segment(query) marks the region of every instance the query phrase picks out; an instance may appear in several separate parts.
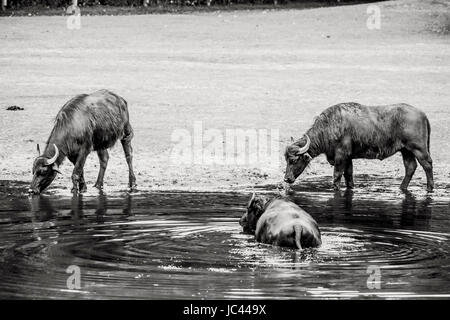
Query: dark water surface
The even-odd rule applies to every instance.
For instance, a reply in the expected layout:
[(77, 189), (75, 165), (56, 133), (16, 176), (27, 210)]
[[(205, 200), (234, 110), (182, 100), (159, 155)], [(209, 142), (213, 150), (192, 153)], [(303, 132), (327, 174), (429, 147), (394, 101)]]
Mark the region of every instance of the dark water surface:
[[(256, 243), (252, 236), (242, 233), (238, 222), (248, 200), (250, 192), (149, 192), (130, 194), (119, 192), (106, 195), (73, 197), (50, 192), (45, 195), (29, 198), (26, 194), (27, 184), (0, 181), (0, 298), (226, 298), (378, 298), (450, 297), (450, 193), (447, 185), (437, 185), (435, 194), (427, 195), (422, 184), (411, 187), (411, 194), (403, 194), (397, 191), (399, 181), (359, 177), (359, 184), (354, 192), (331, 192), (329, 177), (302, 183), (292, 195), (293, 200), (310, 213), (319, 223), (322, 233), (323, 246), (316, 250), (295, 251)], [(81, 270), (81, 290), (68, 290), (66, 268), (75, 265)], [(380, 270), (380, 288), (370, 289), (367, 284), (369, 277), (368, 270)], [(259, 192), (273, 193), (273, 186), (261, 187)]]

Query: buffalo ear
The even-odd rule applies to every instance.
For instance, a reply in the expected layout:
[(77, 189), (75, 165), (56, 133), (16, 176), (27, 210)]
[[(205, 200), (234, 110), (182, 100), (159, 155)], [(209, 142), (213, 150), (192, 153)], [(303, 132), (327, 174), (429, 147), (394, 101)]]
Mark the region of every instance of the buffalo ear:
[(294, 139), (291, 135), (290, 140), (291, 138), (291, 143), (295, 142), (294, 141)]
[(255, 199), (254, 205), (256, 209), (255, 212), (257, 217), (261, 216), (264, 210), (265, 202), (263, 199), (259, 198), (260, 199)]
[(255, 192), (253, 192), (252, 196), (248, 203), (247, 208), (247, 209), (251, 207), (255, 199), (255, 195), (256, 196)]
[(38, 156), (40, 156), (41, 152), (40, 153), (40, 148), (39, 144), (37, 144), (37, 148)]
[(308, 152), (304, 154), (304, 158), (305, 157), (307, 161), (311, 161), (312, 159), (312, 158), (311, 156)]

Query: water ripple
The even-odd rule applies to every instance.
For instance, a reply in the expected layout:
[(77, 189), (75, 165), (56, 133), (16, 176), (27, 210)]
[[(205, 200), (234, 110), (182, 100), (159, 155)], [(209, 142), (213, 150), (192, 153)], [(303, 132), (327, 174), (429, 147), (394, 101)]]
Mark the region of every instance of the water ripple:
[[(450, 272), (450, 225), (447, 202), (435, 198), (431, 200), (405, 196), (389, 199), (352, 195), (300, 191), (292, 198), (312, 214), (321, 227), (323, 246), (317, 249), (295, 250), (257, 243), (253, 236), (242, 233), (238, 221), (245, 207), (248, 193), (153, 193), (119, 197), (100, 196), (96, 197), (55, 198), (43, 196), (31, 199), (19, 197), (13, 202), (0, 202), (0, 298), (217, 298), (343, 298), (366, 297), (390, 298), (449, 297)], [(81, 290), (72, 290), (65, 285), (69, 274), (65, 271), (70, 264), (81, 268)], [(370, 290), (367, 283), (369, 266), (378, 268), (381, 276), (380, 289)]]

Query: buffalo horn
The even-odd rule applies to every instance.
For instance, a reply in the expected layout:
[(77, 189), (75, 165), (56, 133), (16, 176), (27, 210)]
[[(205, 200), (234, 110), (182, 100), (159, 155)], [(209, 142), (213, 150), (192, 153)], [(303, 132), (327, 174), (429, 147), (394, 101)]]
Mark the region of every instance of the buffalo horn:
[(309, 150), (310, 144), (311, 143), (310, 139), (308, 135), (305, 135), (307, 141), (306, 142), (305, 146), (300, 148), (299, 149), (297, 153), (299, 154), (303, 154), (307, 152)]
[(55, 149), (55, 153), (53, 157), (49, 159), (48, 158), (45, 164), (47, 165), (51, 165), (55, 162), (59, 155), (59, 151), (56, 145), (54, 143), (53, 145)]

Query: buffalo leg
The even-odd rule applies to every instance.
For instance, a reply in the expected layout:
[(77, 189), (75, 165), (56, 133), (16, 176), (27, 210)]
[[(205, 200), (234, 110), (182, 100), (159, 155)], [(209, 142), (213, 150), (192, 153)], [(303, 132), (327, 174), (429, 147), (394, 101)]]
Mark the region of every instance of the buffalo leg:
[(342, 167), (343, 166), (337, 166), (339, 165), (335, 164), (333, 178), (333, 187), (335, 191), (339, 191), (340, 189), (340, 184), (342, 176), (344, 171)]
[(98, 177), (96, 182), (94, 186), (100, 190), (104, 188), (103, 187), (104, 176), (107, 166), (109, 158), (109, 154), (107, 150), (103, 150), (98, 150), (97, 152), (99, 160), (100, 166)]
[(353, 166), (352, 159), (348, 159), (345, 166), (344, 176), (346, 184), (347, 189), (352, 189), (354, 188), (353, 175)]
[(426, 174), (427, 180), (427, 191), (432, 192), (434, 187), (433, 172), (432, 159), (428, 152), (417, 149), (416, 148), (413, 152), (413, 153), (424, 170)]
[(82, 170), (80, 175), (79, 186), (79, 192), (82, 193), (86, 192), (87, 190), (87, 188), (84, 177), (84, 170)]
[(416, 159), (414, 155), (411, 151), (405, 149), (401, 151), (405, 168), (405, 176), (401, 184), (400, 188), (402, 191), (406, 191), (408, 187), (412, 177), (416, 171), (417, 165)]
[(132, 160), (132, 153), (131, 138), (130, 137), (126, 138), (125, 138), (121, 141), (125, 155), (129, 170), (129, 187), (132, 189), (136, 187), (136, 180), (133, 169)]
[[(84, 168), (81, 172), (79, 179), (79, 184), (78, 184), (80, 192), (81, 193), (83, 193), (87, 191), (87, 187), (84, 178)], [(73, 165), (75, 165), (77, 161), (77, 157), (72, 156), (68, 156), (69, 160), (71, 161)]]
[(342, 177), (342, 176), (344, 173), (345, 165), (345, 161), (341, 159), (337, 159), (336, 157), (334, 167), (333, 182), (333, 186), (334, 190), (339, 191), (340, 189), (340, 184)]
[(83, 174), (83, 170), (86, 159), (88, 155), (84, 153), (80, 153), (77, 158), (75, 164), (74, 169), (72, 175), (72, 179), (73, 187), (71, 191), (75, 194), (78, 193), (78, 187), (80, 183), (80, 178)]

